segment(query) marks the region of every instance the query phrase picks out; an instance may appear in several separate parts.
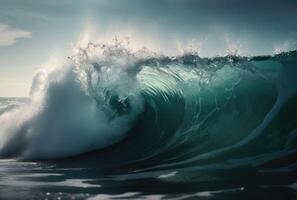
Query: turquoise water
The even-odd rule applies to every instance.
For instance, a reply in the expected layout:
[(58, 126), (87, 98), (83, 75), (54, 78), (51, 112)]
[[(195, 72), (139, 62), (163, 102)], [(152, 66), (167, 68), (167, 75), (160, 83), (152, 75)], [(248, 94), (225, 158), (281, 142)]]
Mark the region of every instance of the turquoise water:
[(233, 56), (210, 58), (202, 58), (196, 55), (186, 54), (178, 57), (152, 56), (143, 58), (123, 51), (109, 50), (104, 58), (86, 58), (82, 55), (73, 58), (74, 64), (58, 73), (54, 72), (48, 75), (45, 82), (42, 74), (37, 76), (33, 82), (34, 90), (30, 99), (0, 98), (0, 153), (3, 158), (0, 162), (0, 199), (68, 199), (72, 198), (81, 199), (130, 199), (255, 199), (295, 199), (297, 186), (296, 140), (297, 136), (297, 51), (270, 56), (247, 57)]

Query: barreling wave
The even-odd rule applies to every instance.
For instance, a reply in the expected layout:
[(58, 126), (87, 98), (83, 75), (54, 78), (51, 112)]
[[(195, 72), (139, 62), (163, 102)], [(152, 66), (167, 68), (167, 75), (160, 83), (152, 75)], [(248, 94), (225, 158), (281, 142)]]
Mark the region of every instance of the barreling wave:
[(170, 57), (153, 53), (147, 50), (133, 51), (118, 41), (111, 45), (90, 44), (85, 48), (81, 48), (63, 67), (49, 72), (41, 72), (34, 78), (30, 100), (21, 106), (2, 113), (0, 117), (0, 153), (3, 157), (7, 156), (32, 160), (58, 159), (79, 156), (79, 159), (91, 159), (103, 166), (113, 166), (136, 171), (175, 170), (197, 168), (229, 168), (249, 166), (290, 167), (296, 169), (297, 106), (297, 51), (268, 56), (245, 57), (233, 55), (203, 59), (193, 52), (174, 57)]

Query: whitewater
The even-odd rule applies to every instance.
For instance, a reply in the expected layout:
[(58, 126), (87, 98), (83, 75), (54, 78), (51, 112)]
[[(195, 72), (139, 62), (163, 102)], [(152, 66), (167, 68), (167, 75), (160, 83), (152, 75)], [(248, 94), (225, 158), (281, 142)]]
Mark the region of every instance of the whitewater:
[[(53, 69), (43, 69), (34, 77), (29, 99), (0, 98), (0, 166), (4, 169), (9, 169), (8, 165), (13, 167), (9, 170), (0, 171), (0, 179), (12, 177), (0, 187), (13, 192), (14, 187), (24, 181), (36, 191), (34, 198), (46, 197), (49, 191), (52, 198), (57, 198), (62, 191), (79, 199), (89, 198), (102, 199), (110, 197), (121, 198), (175, 198), (179, 199), (205, 197), (215, 199), (219, 196), (231, 195), (235, 199), (239, 197), (249, 198), (256, 193), (262, 198), (278, 198), (285, 191), (286, 199), (293, 199), (296, 193), (297, 119), (297, 51), (283, 52), (275, 55), (251, 56), (230, 55), (204, 58), (193, 52), (186, 53), (176, 56), (168, 56), (152, 52), (146, 49), (132, 50), (120, 41), (110, 44), (89, 43), (85, 48), (78, 48), (75, 54), (69, 57), (66, 63)], [(33, 194), (24, 188), (24, 195), (31, 198)], [(24, 179), (19, 179), (20, 171), (24, 168), (29, 170), (21, 173)], [(27, 173), (37, 174), (38, 179), (30, 177)], [(12, 192), (7, 194), (1, 198), (14, 197)], [(78, 194), (75, 188), (80, 188), (84, 195)]]

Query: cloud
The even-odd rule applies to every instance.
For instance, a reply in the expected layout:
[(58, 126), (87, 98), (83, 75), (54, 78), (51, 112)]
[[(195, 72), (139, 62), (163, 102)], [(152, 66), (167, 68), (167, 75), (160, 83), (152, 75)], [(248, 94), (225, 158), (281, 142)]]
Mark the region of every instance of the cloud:
[(0, 23), (0, 46), (8, 46), (12, 45), (17, 42), (18, 39), (23, 38), (30, 38), (31, 36), (31, 32), (16, 28), (14, 28), (8, 25)]

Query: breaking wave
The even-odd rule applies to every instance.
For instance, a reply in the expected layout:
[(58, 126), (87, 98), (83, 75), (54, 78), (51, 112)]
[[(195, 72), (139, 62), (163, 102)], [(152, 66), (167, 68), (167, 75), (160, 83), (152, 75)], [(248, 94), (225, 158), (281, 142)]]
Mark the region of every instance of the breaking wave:
[(157, 54), (144, 49), (134, 52), (121, 43), (117, 42), (108, 45), (90, 43), (86, 48), (81, 48), (63, 67), (47, 72), (43, 71), (37, 74), (33, 81), (30, 99), (17, 106), (8, 107), (0, 104), (0, 153), (2, 157), (16, 157), (21, 159), (36, 160), (59, 159), (79, 156), (80, 159), (91, 159), (103, 166), (120, 166), (124, 169), (134, 170), (176, 170), (194, 167), (199, 168), (221, 168), (251, 166), (296, 167), (297, 107), (297, 51), (281, 53), (277, 55), (248, 57), (229, 55), (223, 57), (203, 58), (194, 53), (186, 53), (180, 56), (172, 57)]

